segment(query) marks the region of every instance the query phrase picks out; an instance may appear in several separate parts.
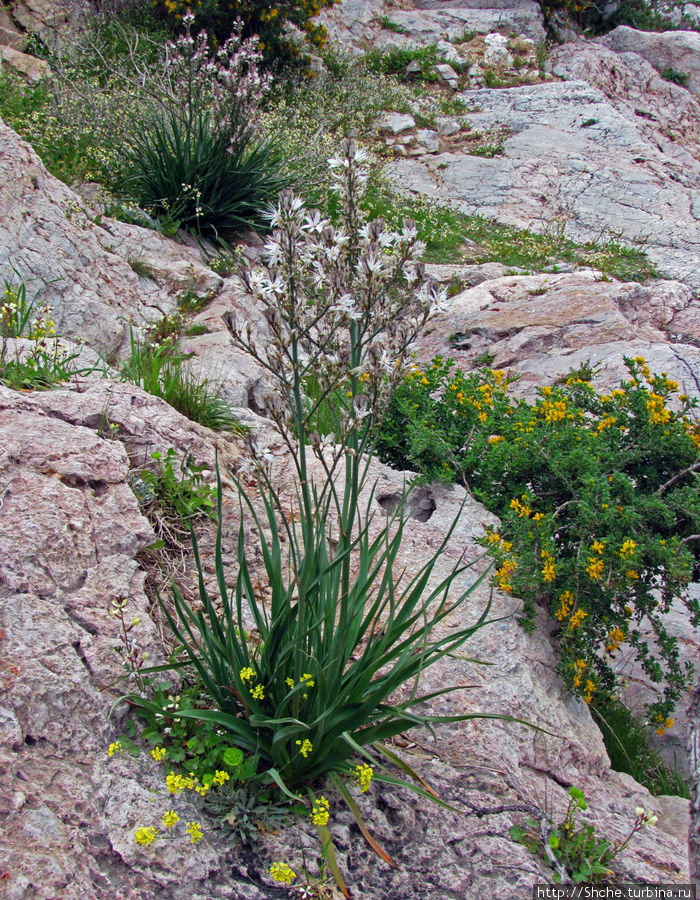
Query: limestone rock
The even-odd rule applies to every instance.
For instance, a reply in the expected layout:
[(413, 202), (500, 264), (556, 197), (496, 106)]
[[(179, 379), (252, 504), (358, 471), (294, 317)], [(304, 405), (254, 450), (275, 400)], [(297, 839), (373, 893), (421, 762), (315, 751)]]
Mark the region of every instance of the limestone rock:
[(584, 80), (600, 89), (609, 99), (635, 117), (637, 126), (643, 133), (662, 147), (665, 154), (681, 162), (689, 153), (700, 160), (700, 103), (689, 91), (661, 77), (649, 63), (636, 53), (616, 53), (601, 43), (580, 40), (557, 47), (551, 58), (554, 75), (571, 80)]
[(394, 112), (389, 112), (383, 116), (378, 125), (378, 129), (380, 133), (394, 135), (402, 133), (415, 127), (416, 123), (414, 118), (409, 114), (405, 114)]
[(446, 312), (434, 320), (432, 329), (419, 337), (416, 347), (422, 361), (439, 354), (452, 356), (462, 369), (472, 368), (476, 359), (486, 352), (493, 354), (495, 367), (511, 367), (523, 375), (519, 390), (527, 394), (538, 384), (553, 380), (588, 360), (604, 364), (604, 377), (614, 382), (624, 375), (623, 356), (644, 355), (654, 371), (664, 371), (680, 382), (688, 396), (700, 396), (696, 373), (700, 370), (700, 350), (695, 333), (679, 334), (681, 343), (668, 344), (668, 332), (680, 327), (675, 318), (700, 308), (694, 292), (680, 283), (660, 282), (645, 286), (603, 281), (593, 271), (581, 271), (571, 274), (525, 276), (515, 275), (485, 280), (453, 297)]
[(459, 86), (459, 78), (453, 67), (446, 63), (440, 63), (435, 66), (435, 71), (439, 80), (444, 84), (456, 90)]
[[(366, 48), (370, 46), (396, 44), (424, 45), (446, 39), (450, 41), (470, 31), (486, 34), (502, 29), (526, 35), (537, 42), (543, 41), (545, 37), (542, 12), (536, 0), (419, 0), (403, 8), (382, 0), (346, 0), (338, 6), (324, 11), (319, 19), (325, 23), (332, 38), (356, 48)], [(400, 32), (382, 31), (377, 23), (384, 14), (400, 28)]]
[(700, 94), (700, 34), (693, 31), (676, 31), (654, 32), (641, 31), (621, 25), (598, 40), (617, 52), (629, 52), (639, 54), (660, 72), (669, 69), (688, 76), (688, 89), (696, 94)]
[(428, 129), (419, 129), (416, 133), (416, 140), (419, 147), (430, 153), (438, 153), (440, 144), (438, 132)]
[(491, 217), (508, 224), (545, 230), (560, 217), (570, 238), (580, 241), (598, 240), (606, 227), (626, 242), (642, 241), (646, 252), (664, 276), (684, 281), (695, 289), (700, 288), (700, 213), (696, 213), (700, 163), (686, 152), (671, 156), (644, 132), (639, 119), (626, 105), (618, 107), (596, 88), (581, 80), (492, 90), (482, 89), (458, 95), (479, 111), (469, 115), (473, 129), (487, 131), (507, 124), (511, 135), (503, 139), (503, 154), (489, 159), (456, 152), (444, 152), (426, 162), (417, 159), (399, 160), (386, 168), (400, 190), (429, 194), (467, 213)]
[[(201, 253), (168, 240), (155, 232), (103, 219), (93, 220), (79, 196), (48, 173), (34, 151), (0, 121), (0, 268), (4, 276), (16, 280), (12, 266), (26, 283), (28, 297), (40, 292), (51, 304), (58, 334), (70, 338), (80, 338), (105, 357), (113, 358), (128, 350), (129, 321), (138, 324), (158, 318), (176, 307), (176, 298), (172, 291), (191, 285), (204, 290), (215, 290), (221, 280), (201, 264)], [(139, 278), (128, 261), (145, 257), (152, 262), (158, 256), (163, 287), (154, 280)]]
[(28, 54), (22, 52), (9, 45), (0, 45), (0, 61), (4, 64), (25, 76), (29, 83), (35, 84), (39, 81), (50, 71), (50, 67), (46, 62)]

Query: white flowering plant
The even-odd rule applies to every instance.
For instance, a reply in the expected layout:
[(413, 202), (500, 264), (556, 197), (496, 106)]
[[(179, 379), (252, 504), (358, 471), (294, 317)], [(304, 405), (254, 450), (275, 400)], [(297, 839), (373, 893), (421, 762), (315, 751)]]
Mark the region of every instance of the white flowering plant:
[[(455, 687), (420, 696), (417, 683), (424, 670), (463, 645), (487, 620), (488, 608), (473, 622), (436, 637), (434, 629), (458, 608), (476, 585), (461, 589), (465, 565), (460, 561), (443, 579), (433, 578), (436, 561), (449, 541), (452, 528), (431, 559), (411, 578), (401, 576), (398, 561), (405, 524), (402, 507), (379, 529), (359, 501), (371, 464), (370, 430), (410, 363), (410, 343), (443, 297), (440, 289), (426, 283), (415, 226), (407, 221), (400, 232), (388, 232), (381, 221), (364, 223), (358, 205), (366, 179), (365, 153), (349, 140), (330, 165), (343, 208), (342, 224), (336, 227), (288, 191), (282, 194), (272, 222), (274, 230), (266, 245), (266, 267), (244, 274), (239, 290), (249, 300), (251, 293), (263, 307), (269, 335), (262, 346), (232, 313), (227, 319), (234, 341), (267, 369), (276, 387), (269, 412), (296, 468), (296, 499), (287, 501), (272, 473), (274, 457), (260, 447), (253, 453), (264, 512), (261, 516), (240, 482), (241, 516), (237, 554), (239, 573), (233, 590), (225, 581), (221, 542), (221, 488), (216, 555), (218, 597), (213, 600), (200, 577), (198, 610), (174, 587), (171, 606), (162, 607), (183, 654), (178, 665), (195, 671), (211, 701), (211, 709), (181, 712), (222, 727), (238, 746), (261, 757), (261, 775), (287, 792), (329, 775), (359, 820), (359, 813), (340, 774), (355, 775), (364, 789), (369, 785), (351, 758), (396, 758), (381, 742), (415, 726), (472, 718), (472, 714), (444, 718), (417, 711), (418, 705)], [(342, 393), (347, 401), (335, 409), (338, 444), (324, 439), (312, 428), (317, 404), (305, 396), (305, 382), (313, 372), (322, 398)], [(263, 600), (246, 553), (245, 508), (255, 522), (269, 599)], [(244, 638), (244, 613), (253, 620), (259, 637), (254, 644)], [(394, 700), (396, 689), (414, 683), (408, 699)], [(398, 783), (385, 769), (376, 778)], [(429, 795), (419, 781), (413, 789)]]

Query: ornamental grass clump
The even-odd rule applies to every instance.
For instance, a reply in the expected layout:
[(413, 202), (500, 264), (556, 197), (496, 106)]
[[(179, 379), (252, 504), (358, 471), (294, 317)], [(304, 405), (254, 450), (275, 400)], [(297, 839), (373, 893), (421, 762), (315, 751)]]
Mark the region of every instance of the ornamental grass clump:
[(219, 237), (261, 225), (262, 212), (289, 183), (278, 148), (269, 140), (263, 140), (256, 132), (259, 102), (269, 86), (269, 77), (259, 71), (261, 56), (254, 39), (242, 39), (239, 28), (214, 52), (209, 45), (205, 31), (195, 38), (189, 33), (195, 17), (188, 13), (183, 19), (186, 31), (173, 43), (166, 44), (162, 71), (154, 81), (155, 109), (131, 138), (124, 155), (124, 186), (137, 202), (160, 216), (198, 234)]
[[(475, 586), (464, 588), (465, 565), (459, 563), (443, 578), (434, 577), (437, 559), (449, 541), (449, 532), (432, 558), (411, 578), (398, 562), (405, 522), (401, 508), (379, 528), (360, 504), (360, 493), (369, 478), (371, 428), (406, 369), (410, 343), (443, 298), (442, 291), (426, 283), (414, 223), (406, 222), (400, 232), (388, 232), (381, 221), (363, 222), (358, 205), (367, 178), (364, 152), (349, 140), (330, 164), (342, 207), (342, 225), (336, 227), (288, 191), (282, 194), (272, 222), (275, 231), (266, 244), (266, 267), (245, 274), (240, 289), (245, 297), (250, 291), (262, 305), (270, 334), (262, 346), (231, 314), (227, 320), (234, 341), (267, 369), (277, 389), (269, 412), (296, 468), (296, 495), (286, 500), (267, 465), (267, 451), (252, 447), (262, 500), (262, 515), (239, 482), (240, 501), (255, 523), (270, 600), (263, 601), (246, 552), (246, 532), (241, 515), (237, 552), (239, 571), (233, 587), (224, 576), (219, 488), (219, 524), (215, 557), (218, 595), (213, 599), (200, 576), (198, 610), (175, 587), (164, 611), (182, 653), (176, 665), (196, 673), (210, 702), (210, 710), (182, 710), (178, 714), (217, 724), (242, 749), (260, 756), (259, 776), (289, 792), (329, 775), (358, 820), (359, 812), (340, 774), (353, 778), (361, 790), (368, 789), (379, 755), (394, 757), (380, 742), (415, 726), (473, 716), (439, 717), (416, 709), (421, 703), (457, 688), (447, 686), (434, 694), (420, 695), (417, 684), (422, 671), (456, 650), (486, 622), (487, 609), (474, 621), (436, 637), (435, 628), (457, 609)], [(334, 408), (336, 443), (312, 429), (319, 403), (339, 392), (348, 400)], [(315, 825), (326, 829), (325, 803), (309, 794)], [(258, 635), (255, 644), (245, 639), (244, 614), (253, 619)], [(317, 400), (309, 401), (303, 389), (310, 373), (315, 374)], [(395, 699), (395, 691), (408, 683), (414, 686), (407, 699)], [(397, 783), (382, 768), (374, 779)], [(357, 763), (363, 756), (375, 765)]]

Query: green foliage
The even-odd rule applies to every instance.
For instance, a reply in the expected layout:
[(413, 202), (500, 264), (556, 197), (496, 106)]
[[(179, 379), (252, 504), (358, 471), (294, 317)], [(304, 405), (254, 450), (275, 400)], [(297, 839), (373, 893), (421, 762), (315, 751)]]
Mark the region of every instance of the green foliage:
[(243, 23), (243, 37), (258, 36), (260, 40), (260, 47), (268, 63), (306, 63), (309, 55), (289, 35), (288, 29), (290, 25), (300, 29), (309, 45), (320, 49), (328, 38), (325, 27), (314, 22), (313, 18), (323, 9), (331, 6), (340, 0), (280, 0), (274, 4), (257, 0), (201, 0), (195, 6), (185, 0), (154, 0), (155, 13), (159, 21), (174, 32), (181, 31), (183, 20), (190, 8), (195, 16), (194, 30), (204, 29), (215, 43), (223, 43), (230, 35), (238, 19)]
[[(4, 284), (0, 291), (0, 384), (18, 390), (45, 390), (67, 381), (79, 371), (76, 366), (77, 353), (69, 355), (54, 336), (54, 323), (51, 318), (52, 312), (47, 302), (37, 307), (38, 294), (31, 300), (27, 299), (26, 285), (14, 268), (13, 278), (3, 278)], [(28, 345), (16, 349), (14, 356), (10, 355), (8, 339), (27, 338)], [(80, 370), (83, 375), (88, 370)]]
[(652, 748), (648, 731), (617, 698), (600, 698), (591, 702), (590, 707), (593, 716), (601, 731), (612, 767), (616, 771), (629, 773), (638, 783), (645, 785), (652, 795), (676, 795), (689, 799), (689, 786), (676, 769), (670, 770)]
[(156, 500), (164, 514), (184, 520), (189, 520), (203, 515), (215, 520), (215, 504), (217, 493), (204, 479), (205, 466), (197, 464), (192, 456), (186, 455), (179, 460), (173, 448), (169, 448), (164, 456), (159, 452), (155, 452), (150, 456), (156, 463), (157, 469), (156, 473), (146, 469), (139, 472), (137, 477), (138, 491), (133, 480), (131, 485), (143, 506)]
[(99, 119), (90, 126), (71, 114), (67, 98), (61, 109), (54, 103), (52, 91), (45, 80), (33, 86), (4, 66), (0, 72), (0, 118), (33, 146), (50, 173), (67, 183), (96, 180), (111, 187), (115, 183), (114, 161), (116, 157), (117, 136), (110, 137), (99, 128)]
[[(161, 748), (155, 755), (185, 773), (192, 772), (203, 785), (212, 785), (214, 773), (218, 770), (226, 771), (229, 783), (244, 782), (255, 776), (258, 762), (256, 754), (247, 756), (236, 746), (231, 744), (230, 737), (213, 723), (206, 721), (199, 721), (189, 715), (181, 715), (182, 711), (196, 712), (202, 705), (200, 684), (186, 682), (175, 695), (170, 683), (155, 683), (152, 687), (154, 705), (147, 707), (137, 707), (137, 713), (143, 724), (141, 739), (152, 746)], [(157, 708), (158, 714), (152, 711)]]
[(149, 393), (162, 398), (186, 417), (216, 431), (230, 431), (241, 433), (245, 430), (232, 413), (229, 405), (220, 395), (220, 389), (211, 386), (207, 380), (201, 380), (184, 367), (188, 355), (175, 353), (169, 344), (165, 343), (158, 347), (148, 342), (137, 342), (132, 333), (130, 358), (122, 364), (121, 376), (123, 381), (130, 381)]
[[(296, 503), (281, 495), (261, 453), (256, 473), (262, 498), (259, 512), (239, 481), (241, 512), (236, 552), (239, 572), (232, 588), (226, 582), (222, 541), (222, 497), (219, 483), (215, 600), (200, 576), (197, 606), (174, 587), (171, 604), (161, 604), (180, 651), (176, 665), (196, 672), (208, 709), (178, 710), (177, 715), (217, 725), (237, 747), (260, 756), (261, 777), (285, 790), (329, 775), (352, 772), (351, 758), (414, 726), (455, 719), (418, 712), (415, 708), (435, 695), (396, 697), (396, 690), (459, 647), (486, 622), (487, 610), (475, 621), (439, 638), (435, 631), (474, 588), (449, 595), (465, 568), (460, 562), (437, 583), (430, 579), (452, 531), (415, 575), (400, 577), (398, 558), (406, 522), (402, 507), (380, 527), (360, 507), (360, 494), (365, 484), (370, 423), (385, 384), (384, 368), (370, 362), (386, 358), (388, 371), (399, 372), (408, 339), (426, 318), (432, 289), (407, 288), (402, 268), (411, 264), (417, 237), (409, 227), (402, 234), (384, 235), (382, 223), (363, 224), (356, 205), (365, 174), (360, 167), (366, 156), (348, 141), (334, 164), (346, 231), (339, 235), (288, 192), (282, 195), (275, 217), (279, 227), (267, 243), (270, 253), (280, 254), (280, 267), (261, 271), (245, 284), (264, 305), (272, 325), (268, 347), (259, 352), (232, 320), (228, 322), (233, 339), (271, 372), (278, 390), (275, 419), (282, 439), (290, 448), (297, 476)], [(315, 373), (321, 397), (340, 389), (349, 394), (347, 408), (336, 410), (336, 424), (344, 443), (334, 448), (320, 442), (304, 390), (308, 374)], [(261, 590), (248, 556), (251, 517), (258, 544), (265, 588)], [(369, 280), (356, 277), (384, 246), (387, 269)], [(376, 337), (399, 316), (406, 327), (392, 344)], [(325, 475), (312, 479), (309, 456), (314, 452)], [(241, 626), (245, 618), (255, 625), (256, 643), (247, 640)], [(161, 714), (158, 704), (134, 695), (130, 701)], [(331, 365), (331, 347), (344, 347), (347, 357)], [(343, 486), (336, 484), (335, 468), (344, 468)], [(317, 812), (315, 823), (324, 828), (328, 817)]]
[[(612, 843), (606, 839), (598, 837), (594, 825), (579, 821), (579, 815), (588, 809), (584, 794), (573, 785), (569, 790), (569, 801), (563, 820), (557, 825), (543, 817), (541, 823), (531, 818), (523, 826), (515, 825), (509, 830), (512, 839), (522, 844), (533, 853), (544, 855), (554, 870), (553, 879), (556, 883), (574, 882), (597, 883), (608, 880), (613, 874), (609, 867), (611, 862), (627, 845), (634, 834), (648, 825), (656, 823), (656, 817), (637, 807), (635, 823), (625, 841)], [(547, 846), (543, 847), (542, 842), (546, 835)]]
[[(612, 6), (605, 0), (539, 0), (548, 24), (556, 14), (564, 14), (579, 27), (596, 34), (606, 32), (619, 25), (626, 25), (640, 30), (655, 31), (672, 30), (676, 28), (697, 28), (697, 23), (683, 12), (684, 0), (673, 0), (669, 3), (658, 0), (625, 0)], [(672, 19), (670, 14), (675, 9), (678, 13), (678, 20)]]
[[(463, 262), (467, 255), (470, 262), (477, 263), (496, 261), (509, 266), (535, 271), (551, 269), (558, 261), (596, 268), (606, 275), (623, 280), (645, 281), (658, 274), (642, 250), (624, 245), (613, 237), (602, 243), (577, 244), (565, 236), (558, 226), (540, 234), (503, 224), (481, 216), (468, 216), (438, 202), (422, 197), (401, 196), (380, 176), (373, 176), (362, 207), (371, 215), (383, 217), (391, 227), (399, 227), (406, 215), (415, 221), (421, 239), (426, 245), (426, 260), (432, 262)], [(464, 241), (472, 242), (467, 249)]]
[[(435, 83), (438, 79), (435, 66), (443, 61), (434, 43), (422, 46), (395, 46), (371, 50), (366, 53), (364, 61), (369, 71), (378, 74), (404, 76), (409, 63), (415, 61), (420, 64), (420, 76), (423, 81)], [(459, 73), (463, 71), (464, 66), (452, 61), (451, 66)]]
[(281, 154), (272, 143), (246, 139), (232, 144), (231, 132), (218, 129), (208, 112), (201, 111), (192, 118), (183, 120), (176, 112), (154, 119), (126, 154), (127, 172), (124, 183), (138, 203), (198, 234), (216, 237), (229, 235), (243, 229), (261, 227), (264, 210), (288, 183), (288, 178), (282, 174)]
[(379, 17), (379, 23), (382, 29), (391, 31), (395, 33), (399, 33), (403, 34), (407, 33), (405, 28), (391, 20), (387, 15), (383, 15)]
[(672, 68), (665, 68), (660, 72), (661, 77), (678, 85), (687, 88), (691, 77), (686, 73), (678, 71)]
[[(663, 683), (663, 697), (648, 708), (649, 719), (660, 733), (673, 724), (670, 714), (693, 674), (679, 663), (677, 642), (666, 632), (661, 615), (680, 597), (694, 626), (700, 621), (700, 606), (686, 592), (697, 566), (700, 521), (699, 463), (700, 425), (690, 418), (696, 403), (677, 394), (678, 385), (663, 375), (652, 375), (642, 357), (626, 360), (632, 378), (608, 394), (600, 394), (579, 378), (571, 377), (563, 387), (543, 387), (535, 404), (510, 399), (502, 372), (486, 371), (463, 376), (439, 357), (425, 371), (415, 370), (399, 389), (377, 437), (377, 449), (383, 459), (402, 468), (415, 467), (429, 479), (460, 480), (502, 520), (501, 534), (489, 532), (483, 543), (496, 558), (495, 584), (524, 600), (523, 624), (532, 629), (537, 606), (545, 608), (556, 621), (561, 673), (568, 685), (587, 700), (614, 692), (613, 658), (620, 645), (629, 644), (652, 682)], [(652, 631), (652, 648), (641, 624)]]

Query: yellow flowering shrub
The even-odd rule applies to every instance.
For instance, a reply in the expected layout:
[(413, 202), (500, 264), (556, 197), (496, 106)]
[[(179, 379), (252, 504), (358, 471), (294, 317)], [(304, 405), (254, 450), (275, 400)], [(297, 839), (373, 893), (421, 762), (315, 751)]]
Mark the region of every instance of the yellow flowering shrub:
[[(700, 429), (695, 402), (679, 392), (679, 384), (664, 374), (653, 374), (643, 357), (625, 360), (631, 377), (609, 392), (599, 393), (581, 373), (572, 373), (564, 384), (542, 387), (535, 402), (513, 401), (507, 394), (508, 378), (500, 371), (485, 370), (467, 375), (455, 371), (451, 361), (438, 357), (430, 364), (415, 367), (401, 386), (376, 438), (383, 459), (404, 469), (417, 468), (427, 479), (456, 480), (467, 484), (477, 498), (502, 519), (500, 532), (490, 531), (481, 542), (495, 559), (494, 585), (524, 601), (522, 624), (533, 629), (537, 605), (545, 608), (556, 621), (562, 677), (586, 702), (615, 693), (614, 657), (624, 645), (633, 649), (651, 681), (663, 684), (663, 697), (647, 710), (653, 726), (664, 729), (678, 698), (689, 686), (692, 673), (679, 662), (676, 641), (667, 634), (661, 616), (676, 599), (685, 604), (692, 624), (700, 624), (700, 607), (686, 589), (700, 570)], [(641, 621), (651, 627), (653, 642), (642, 638)]]

